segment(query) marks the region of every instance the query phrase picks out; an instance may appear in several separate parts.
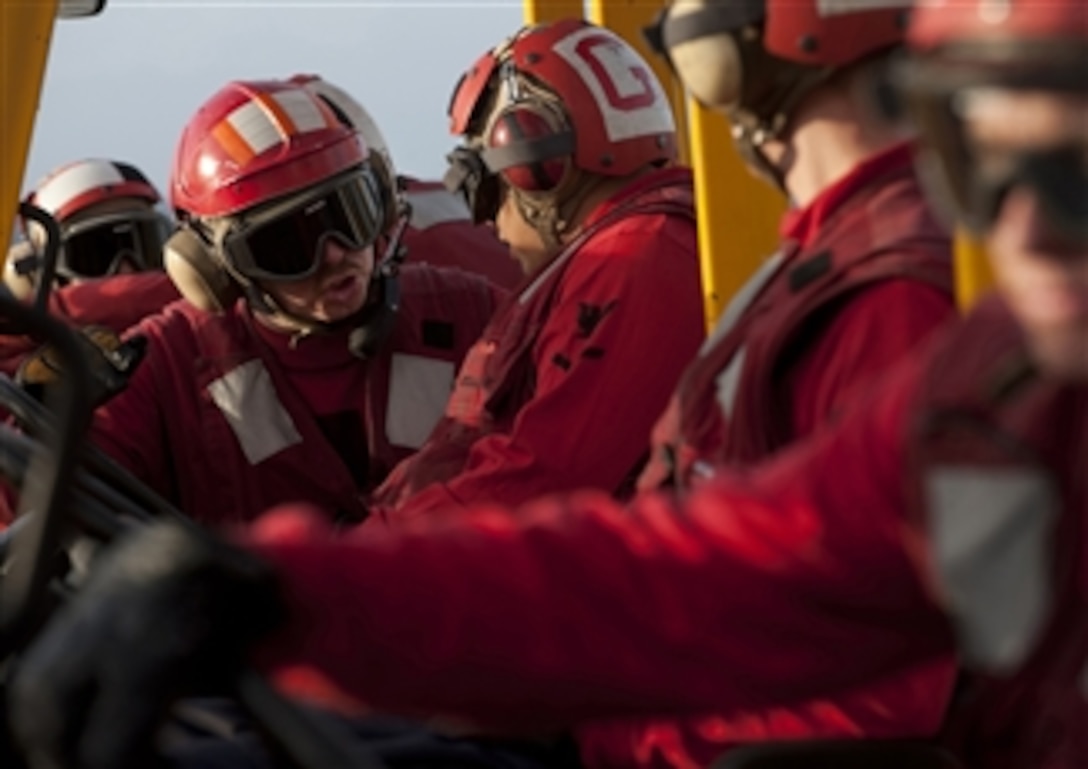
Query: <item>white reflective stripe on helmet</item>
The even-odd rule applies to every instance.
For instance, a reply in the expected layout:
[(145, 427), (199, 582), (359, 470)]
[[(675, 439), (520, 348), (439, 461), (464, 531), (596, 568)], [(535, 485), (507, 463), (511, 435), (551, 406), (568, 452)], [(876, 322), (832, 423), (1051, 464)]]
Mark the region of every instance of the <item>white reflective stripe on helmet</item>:
[(211, 130), (221, 147), (239, 164), (245, 163), (276, 145), (284, 143), (292, 136), (334, 127), (331, 111), (327, 116), (312, 93), (300, 87), (264, 94), (256, 94), (247, 102), (234, 109)]
[(252, 360), (233, 369), (208, 385), (208, 392), (227, 420), (250, 464), (255, 465), (267, 458), (302, 441), (301, 437), (289, 414), (280, 402), (268, 372), (260, 360)]
[(404, 353), (394, 353), (392, 357), (386, 418), (386, 435), (392, 445), (416, 449), (422, 446), (443, 414), (453, 386), (456, 367), (452, 362)]
[(445, 190), (430, 190), (414, 192), (409, 190), (405, 197), (411, 207), (411, 219), (410, 224), (414, 229), (423, 230), (435, 225), (458, 221), (470, 221), (470, 213), (463, 199)]
[(959, 633), (966, 660), (973, 664), (998, 673), (1017, 668), (1031, 648), (1052, 607), (1051, 572), (1054, 530), (1059, 514), (1059, 500), (1050, 478), (1040, 471), (1021, 468), (988, 468), (972, 466), (943, 466), (927, 471), (925, 485), (936, 569), (948, 602), (948, 611)]
[(377, 124), (363, 105), (343, 89), (317, 76), (306, 78), (297, 75), (296, 80), (306, 89), (322, 98), (335, 107), (349, 122), (351, 127), (362, 136), (369, 151), (376, 152), (383, 157), (391, 175), (395, 175), (394, 167), (387, 143)]
[(77, 162), (60, 170), (42, 182), (41, 186), (34, 192), (33, 201), (36, 206), (54, 215), (76, 198), (92, 190), (108, 186), (124, 184), (127, 180), (114, 162), (91, 160)]

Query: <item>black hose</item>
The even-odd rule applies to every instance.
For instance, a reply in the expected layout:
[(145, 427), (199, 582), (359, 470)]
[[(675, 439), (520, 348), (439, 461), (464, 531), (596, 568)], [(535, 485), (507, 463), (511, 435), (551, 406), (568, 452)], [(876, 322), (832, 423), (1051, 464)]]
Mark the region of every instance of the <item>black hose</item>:
[(41, 450), (34, 451), (29, 458), (16, 516), (36, 512), (20, 536), (20, 548), (29, 549), (30, 557), (13, 560), (0, 586), (0, 658), (6, 658), (19, 646), (33, 621), (34, 605), (47, 589), (50, 579), (49, 568), (60, 541), (60, 535), (72, 490), (72, 480), (78, 460), (78, 450), (90, 420), (91, 404), (88, 397), (91, 379), (90, 371), (73, 331), (60, 322), (0, 292), (0, 314), (35, 332), (46, 343), (52, 345), (64, 362), (66, 375), (46, 390), (46, 397), (56, 416), (55, 429), (43, 437)]
[[(133, 503), (140, 506), (145, 513), (171, 516), (188, 523), (192, 520), (144, 484), (127, 470), (92, 444), (86, 443), (80, 451), (83, 464), (93, 475), (112, 485), (114, 494), (123, 494)], [(52, 417), (41, 404), (6, 375), (0, 374), (0, 403), (8, 409), (25, 431), (35, 435), (45, 436), (53, 430)]]
[[(54, 488), (62, 481), (67, 494), (55, 494), (39, 507), (25, 503), (27, 486), (40, 476), (40, 457), (49, 455), (37, 441), (7, 428), (0, 429), (0, 474), (24, 486), (16, 524), (0, 538), (0, 563), (10, 563), (10, 571), (0, 582), (0, 591), (7, 591), (12, 573), (22, 573), (34, 588), (21, 598), (19, 624), (5, 624), (0, 659), (6, 658), (21, 642), (24, 631), (33, 628), (34, 616), (26, 610), (34, 605), (51, 581), (52, 556), (60, 546), (60, 526), (64, 518), (62, 505), (72, 500), (76, 522), (91, 535), (108, 542), (126, 526), (116, 514), (120, 511), (142, 521), (156, 515), (170, 515), (194, 527), (198, 525), (137, 480), (130, 473), (89, 445), (76, 452), (86, 421), (73, 426), (68, 422), (79, 417), (80, 400), (69, 406), (70, 421), (59, 420), (60, 429), (56, 429), (50, 413), (5, 377), (0, 376), (0, 399), (43, 442), (58, 444)], [(300, 769), (381, 769), (382, 765), (370, 752), (356, 745), (345, 730), (313, 718), (273, 689), (255, 672), (247, 668), (240, 671), (235, 685), (236, 695), (275, 751)], [(12, 543), (32, 542), (33, 563), (17, 558), (8, 561)], [(75, 468), (74, 455), (81, 454), (88, 468)], [(68, 367), (61, 383), (77, 381)], [(62, 356), (70, 353), (58, 344)], [(86, 403), (84, 417), (90, 412)], [(107, 477), (97, 478), (95, 471)]]
[(45, 244), (39, 267), (39, 274), (33, 306), (35, 310), (43, 315), (47, 314), (48, 298), (56, 278), (57, 266), (62, 239), (62, 235), (58, 223), (50, 214), (34, 205), (24, 201), (19, 204), (19, 212), (22, 217), (36, 222), (46, 230)]

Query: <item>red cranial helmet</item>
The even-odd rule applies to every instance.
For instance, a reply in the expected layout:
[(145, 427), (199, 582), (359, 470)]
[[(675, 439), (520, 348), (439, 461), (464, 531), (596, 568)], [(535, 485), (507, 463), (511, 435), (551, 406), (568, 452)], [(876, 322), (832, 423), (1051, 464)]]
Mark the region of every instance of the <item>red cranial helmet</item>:
[[(1025, 185), (1035, 192), (1054, 230), (1088, 244), (1088, 132), (1084, 130), (1088, 101), (1088, 6), (1081, 0), (921, 0), (916, 8), (908, 40), (911, 55), (896, 78), (905, 104), (923, 139), (923, 169), (936, 197), (976, 231), (985, 233), (999, 213), (1005, 194), (1015, 185)], [(1055, 97), (1064, 103), (1081, 105), (1064, 137), (1051, 146), (1025, 146), (1012, 150), (978, 146), (966, 129), (966, 123), (983, 108), (1016, 93)], [(1033, 115), (1023, 114), (1022, 134)]]
[(785, 129), (797, 107), (808, 94), (837, 71), (897, 45), (904, 39), (911, 0), (674, 0), (646, 32), (651, 47), (666, 57), (686, 88), (703, 104), (729, 112), (738, 146), (749, 162), (782, 184), (774, 167), (769, 166), (758, 149), (766, 140), (777, 136)]
[[(647, 32), (655, 49), (667, 56), (683, 83), (706, 106), (730, 108), (747, 106), (758, 91), (766, 90), (772, 84), (760, 80), (791, 80), (780, 71), (766, 73), (766, 62), (752, 58), (756, 51), (766, 57), (811, 69), (837, 68), (856, 62), (873, 53), (903, 42), (910, 0), (674, 0)], [(785, 70), (796, 76), (802, 69)]]
[(1071, 45), (1083, 46), (1088, 38), (1088, 14), (1082, 0), (1048, 0), (1044, 2), (1017, 0), (918, 0), (909, 34), (909, 43), (912, 50), (920, 52), (939, 49), (972, 47), (994, 51), (1002, 47), (1021, 48), (1019, 55), (1009, 50), (1009, 58), (1022, 58), (1026, 47), (1060, 45), (1064, 40)]
[(226, 217), (306, 189), (362, 164), (366, 159), (366, 149), (352, 129), (342, 124), (324, 102), (300, 85), (281, 81), (231, 82), (211, 97), (185, 126), (175, 155), (171, 183), (171, 201), (174, 208), (192, 219)]
[(316, 93), (309, 82), (267, 80), (228, 83), (200, 108), (184, 129), (175, 155), (171, 185), (171, 201), (184, 225), (167, 246), (167, 268), (183, 293), (200, 307), (218, 309), (231, 299), (233, 283), (245, 288), (253, 306), (268, 310), (272, 302), (261, 286), (272, 282), (302, 280), (318, 272), (323, 261), (325, 240), (333, 236), (349, 249), (369, 248), (384, 231), (390, 212), (391, 185), (382, 182), (360, 133), (340, 117), (330, 103)]
[(649, 165), (672, 162), (676, 155), (675, 124), (668, 99), (656, 76), (637, 52), (613, 32), (582, 20), (573, 19), (525, 28), (494, 50), (483, 55), (463, 76), (455, 89), (449, 109), (451, 132), (469, 140), (450, 157), (453, 166), (446, 180), (466, 193), (477, 220), (493, 218), (497, 210), (497, 184), (500, 179), (524, 204), (561, 209), (587, 175), (623, 177)]

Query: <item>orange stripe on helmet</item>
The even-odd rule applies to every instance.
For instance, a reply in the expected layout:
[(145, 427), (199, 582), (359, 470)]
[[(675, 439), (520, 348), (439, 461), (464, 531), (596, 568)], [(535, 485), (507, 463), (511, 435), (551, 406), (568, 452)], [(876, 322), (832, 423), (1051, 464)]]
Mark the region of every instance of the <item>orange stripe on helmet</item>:
[(238, 166), (243, 166), (249, 163), (255, 156), (253, 148), (229, 121), (229, 119), (224, 119), (213, 128), (211, 132), (219, 144)]

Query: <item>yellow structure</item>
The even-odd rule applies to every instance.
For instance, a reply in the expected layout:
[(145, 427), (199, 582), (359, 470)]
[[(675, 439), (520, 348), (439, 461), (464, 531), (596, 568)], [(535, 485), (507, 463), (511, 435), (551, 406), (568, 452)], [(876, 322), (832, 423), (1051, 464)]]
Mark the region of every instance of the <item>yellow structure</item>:
[(5, 257), (19, 200), (19, 193), (25, 166), (57, 8), (57, 0), (0, 0), (0, 149), (0, 246), (0, 268)]
[(525, 24), (532, 24), (572, 17), (583, 17), (585, 4), (582, 0), (523, 0)]
[(712, 328), (731, 297), (747, 280), (763, 260), (773, 252), (778, 242), (778, 222), (785, 209), (785, 198), (770, 185), (754, 177), (747, 169), (733, 145), (725, 117), (710, 111), (691, 100), (688, 108), (692, 167), (694, 171), (697, 208), (702, 286), (708, 328)]
[(967, 233), (962, 231), (956, 234), (954, 273), (956, 287), (956, 298), (960, 310), (967, 310), (992, 288), (994, 279), (983, 245)]

